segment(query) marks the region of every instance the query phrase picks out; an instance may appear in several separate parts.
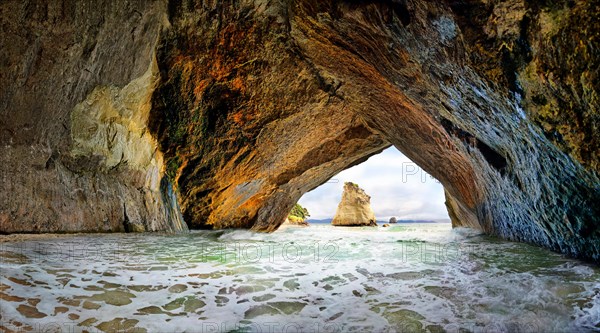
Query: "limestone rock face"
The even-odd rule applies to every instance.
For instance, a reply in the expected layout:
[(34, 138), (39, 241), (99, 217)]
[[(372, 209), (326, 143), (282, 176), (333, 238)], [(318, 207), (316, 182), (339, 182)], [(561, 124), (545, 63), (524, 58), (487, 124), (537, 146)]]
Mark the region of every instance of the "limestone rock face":
[(149, 131), (147, 125), (151, 107), (151, 99), (159, 77), (154, 55), (160, 33), (167, 22), (167, 3), (139, 1), (130, 2), (108, 1), (3, 1), (0, 5), (0, 87), (0, 215), (0, 232), (99, 232), (122, 231), (187, 231), (177, 200), (176, 189), (164, 175), (164, 160), (156, 139)]
[(335, 226), (376, 226), (376, 219), (370, 204), (370, 196), (356, 184), (347, 181), (344, 185), (344, 189), (341, 200), (337, 208), (336, 213), (331, 223)]
[(500, 237), (537, 244), (563, 253), (600, 262), (600, 133), (599, 129), (600, 7), (596, 1), (373, 0), (359, 1), (307, 0), (245, 1), (147, 1), (75, 0), (21, 1), (0, 1), (0, 232), (185, 230), (186, 224), (194, 228), (242, 227), (266, 232), (276, 230), (301, 195), (392, 144), (444, 185), (448, 210), (454, 226), (470, 226)]

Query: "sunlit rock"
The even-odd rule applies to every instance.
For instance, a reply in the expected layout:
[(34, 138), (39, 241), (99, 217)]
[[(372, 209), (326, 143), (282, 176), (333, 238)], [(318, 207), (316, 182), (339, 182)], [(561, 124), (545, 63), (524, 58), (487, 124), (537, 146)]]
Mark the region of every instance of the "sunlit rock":
[(370, 196), (366, 194), (364, 190), (360, 188), (357, 184), (350, 182), (346, 182), (344, 185), (344, 189), (341, 200), (337, 208), (336, 213), (331, 223), (335, 226), (376, 226), (376, 219), (370, 204)]

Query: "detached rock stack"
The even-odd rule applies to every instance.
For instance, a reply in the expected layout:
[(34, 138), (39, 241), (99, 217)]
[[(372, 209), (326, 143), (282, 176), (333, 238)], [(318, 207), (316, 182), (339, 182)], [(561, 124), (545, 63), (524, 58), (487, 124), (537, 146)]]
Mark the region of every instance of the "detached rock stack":
[(366, 192), (357, 185), (351, 182), (346, 182), (344, 186), (344, 190), (341, 201), (337, 209), (336, 214), (332, 221), (332, 225), (337, 226), (377, 226), (374, 213), (370, 205), (370, 196), (365, 193)]

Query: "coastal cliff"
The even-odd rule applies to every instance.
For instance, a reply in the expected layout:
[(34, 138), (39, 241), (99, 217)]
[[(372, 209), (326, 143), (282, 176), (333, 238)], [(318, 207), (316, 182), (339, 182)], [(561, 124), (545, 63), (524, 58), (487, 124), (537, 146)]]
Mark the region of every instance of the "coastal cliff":
[(244, 228), (269, 232), (277, 229), (299, 198), (336, 174), (393, 145), (444, 185), (449, 213), (455, 226), (469, 226), (503, 238), (537, 244), (573, 256), (600, 261), (599, 98), (600, 7), (597, 1), (502, 1), (466, 0), (320, 1), (312, 0), (244, 1), (3, 1), (0, 5), (0, 163), (0, 232), (183, 231), (189, 228)]
[(341, 200), (337, 208), (336, 213), (331, 223), (335, 226), (376, 226), (376, 219), (373, 211), (370, 205), (370, 196), (366, 194), (364, 190), (360, 188), (357, 184), (350, 182), (345, 182)]

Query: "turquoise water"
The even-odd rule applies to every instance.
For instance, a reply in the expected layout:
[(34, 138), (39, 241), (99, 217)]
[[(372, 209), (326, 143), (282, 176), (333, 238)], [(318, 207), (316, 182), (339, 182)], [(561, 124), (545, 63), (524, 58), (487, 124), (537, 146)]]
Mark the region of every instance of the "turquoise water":
[(452, 230), (449, 224), (400, 224), (387, 228), (343, 228), (317, 224), (306, 228), (288, 227), (271, 234), (258, 234), (245, 231), (200, 231), (182, 235), (142, 234), (72, 235), (0, 244), (0, 291), (2, 295), (0, 326), (14, 330), (81, 332), (85, 331), (178, 332), (445, 332), (583, 332), (600, 330), (600, 269), (536, 247), (489, 238), (467, 229)]

